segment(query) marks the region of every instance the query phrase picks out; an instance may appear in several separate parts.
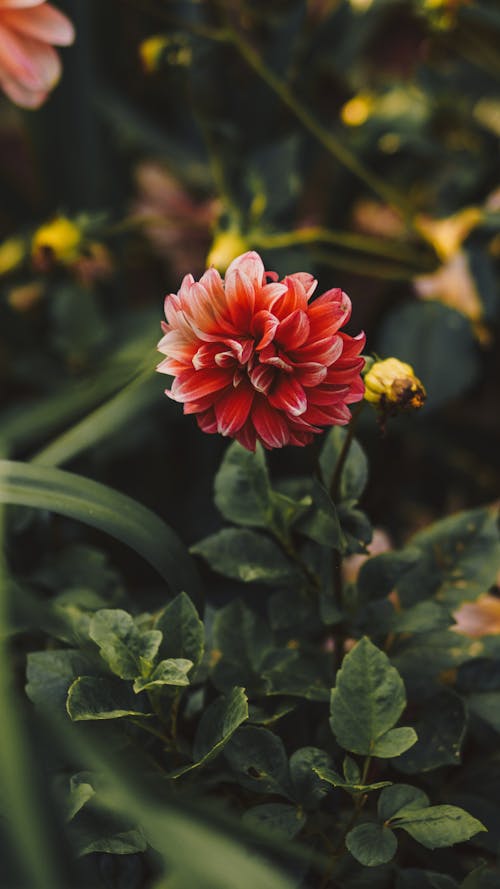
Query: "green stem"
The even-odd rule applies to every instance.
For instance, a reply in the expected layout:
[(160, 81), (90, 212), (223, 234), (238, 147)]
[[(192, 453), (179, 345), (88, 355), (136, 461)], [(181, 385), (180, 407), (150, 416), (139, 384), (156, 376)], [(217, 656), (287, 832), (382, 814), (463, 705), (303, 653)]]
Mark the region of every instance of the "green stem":
[(293, 94), (286, 83), (279, 78), (266, 64), (245, 37), (244, 37), (228, 23), (227, 35), (244, 60), (260, 77), (291, 111), (302, 124), (331, 155), (343, 166), (364, 183), (383, 200), (400, 211), (409, 229), (411, 228), (413, 212), (407, 201), (367, 168), (352, 152), (312, 115), (309, 111)]
[[(330, 866), (325, 874), (319, 889), (326, 889), (331, 878), (336, 863), (343, 853), (345, 846), (345, 841), (348, 834), (354, 827), (365, 805), (368, 798), (368, 794), (359, 794), (356, 798), (352, 814), (337, 843), (333, 848)], [(361, 780), (362, 785), (366, 783), (367, 778), (372, 759), (372, 757), (367, 756), (364, 761)]]
[(270, 249), (285, 248), (291, 246), (305, 244), (326, 243), (341, 246), (354, 250), (394, 259), (416, 263), (422, 265), (422, 254), (406, 243), (394, 243), (382, 238), (376, 238), (354, 232), (348, 232), (332, 230), (321, 226), (311, 226), (302, 228), (289, 232), (268, 233), (257, 231), (250, 232), (250, 238), (255, 246)]
[(353, 411), (351, 421), (347, 429), (347, 433), (343, 445), (336, 463), (335, 468), (330, 487), (330, 492), (333, 502), (336, 503), (340, 494), (341, 478), (354, 436), (355, 431), (359, 417), (363, 409), (365, 403), (363, 399)]

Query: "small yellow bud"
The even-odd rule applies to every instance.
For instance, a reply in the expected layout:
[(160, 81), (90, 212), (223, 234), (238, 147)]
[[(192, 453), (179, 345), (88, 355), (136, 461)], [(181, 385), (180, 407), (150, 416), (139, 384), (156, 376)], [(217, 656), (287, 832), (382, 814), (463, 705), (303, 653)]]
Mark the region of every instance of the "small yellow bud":
[(151, 73), (158, 69), (162, 56), (169, 44), (169, 38), (164, 35), (154, 35), (142, 41), (139, 47), (139, 54), (144, 68), (146, 72)]
[(215, 237), (207, 257), (207, 266), (214, 266), (219, 272), (224, 273), (231, 262), (238, 256), (247, 251), (249, 246), (247, 242), (238, 230), (234, 229), (228, 229), (230, 230), (218, 232)]
[(426, 396), (424, 386), (416, 376), (413, 369), (409, 364), (402, 362), (395, 358), (390, 358), (382, 361), (376, 361), (364, 377), (365, 389), (365, 399), (387, 415), (395, 414), (405, 410), (417, 409), (423, 406)]
[(369, 94), (363, 93), (359, 93), (343, 105), (340, 112), (341, 119), (344, 124), (348, 126), (355, 127), (363, 125), (369, 117), (374, 106), (374, 98)]
[(0, 246), (0, 275), (5, 275), (15, 270), (21, 263), (25, 255), (25, 245), (21, 238), (14, 237), (6, 240)]
[(73, 222), (65, 217), (60, 216), (42, 226), (34, 233), (32, 244), (32, 254), (35, 264), (44, 267), (48, 261), (53, 260), (66, 264), (71, 264), (79, 257), (82, 238), (81, 229)]

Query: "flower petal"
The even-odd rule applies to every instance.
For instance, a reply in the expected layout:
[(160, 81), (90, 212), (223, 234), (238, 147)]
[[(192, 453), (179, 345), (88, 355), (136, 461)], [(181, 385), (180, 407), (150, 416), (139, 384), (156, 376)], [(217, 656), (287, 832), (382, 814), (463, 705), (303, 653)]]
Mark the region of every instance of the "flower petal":
[(290, 434), (289, 426), (284, 416), (270, 406), (263, 396), (256, 397), (252, 411), (252, 420), (258, 436), (265, 447), (270, 448), (279, 448), (287, 444), (289, 440)]
[(182, 402), (196, 400), (214, 392), (221, 391), (232, 382), (232, 378), (233, 374), (232, 369), (220, 368), (215, 369), (187, 370), (177, 376), (172, 385), (171, 393), (171, 397), (175, 400)]
[(215, 405), (215, 413), (217, 420), (217, 426), (218, 430), (221, 435), (234, 437), (235, 433), (239, 431), (245, 423), (248, 417), (254, 399), (255, 393), (250, 385), (242, 383), (235, 389), (229, 391), (218, 400)]
[(19, 33), (45, 43), (61, 46), (67, 46), (74, 42), (75, 36), (74, 26), (64, 14), (47, 3), (43, 4), (31, 9), (27, 12), (16, 9), (8, 9), (2, 13), (2, 23)]
[(238, 271), (246, 276), (254, 287), (259, 288), (262, 286), (265, 280), (265, 269), (261, 257), (254, 251), (249, 251), (233, 260), (228, 267), (225, 277), (227, 287), (227, 278), (231, 279), (235, 271)]
[(301, 384), (292, 376), (282, 374), (280, 379), (274, 387), (269, 397), (269, 401), (270, 405), (292, 416), (299, 416), (306, 411), (308, 402), (306, 394)]

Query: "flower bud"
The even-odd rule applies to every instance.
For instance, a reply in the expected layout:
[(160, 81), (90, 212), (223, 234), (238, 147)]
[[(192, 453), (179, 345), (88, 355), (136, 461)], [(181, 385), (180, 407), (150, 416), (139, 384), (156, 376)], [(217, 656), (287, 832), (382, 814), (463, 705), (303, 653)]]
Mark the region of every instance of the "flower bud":
[(423, 406), (426, 396), (424, 386), (416, 376), (413, 369), (409, 364), (402, 362), (395, 358), (391, 358), (381, 361), (376, 360), (364, 377), (365, 389), (365, 399), (386, 415), (396, 414), (405, 410), (417, 409)]
[(34, 265), (42, 271), (48, 270), (55, 261), (64, 264), (71, 264), (79, 257), (82, 238), (82, 231), (75, 223), (65, 217), (60, 216), (40, 227), (34, 234), (32, 242), (32, 256)]

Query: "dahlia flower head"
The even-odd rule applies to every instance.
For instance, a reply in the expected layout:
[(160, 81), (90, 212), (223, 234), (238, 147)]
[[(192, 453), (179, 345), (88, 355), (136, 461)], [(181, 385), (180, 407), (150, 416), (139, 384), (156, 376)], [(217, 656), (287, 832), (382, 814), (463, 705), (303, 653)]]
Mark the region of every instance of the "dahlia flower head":
[(305, 446), (327, 426), (347, 424), (352, 416), (347, 405), (363, 399), (364, 387), (360, 373), (365, 361), (360, 355), (365, 343), (364, 333), (353, 338), (339, 330), (350, 317), (351, 303), (347, 295), (336, 287), (310, 301), (318, 283), (309, 273), (294, 273), (279, 281), (276, 273), (266, 272), (261, 258), (256, 252), (246, 252), (229, 264), (224, 281), (214, 267), (208, 269), (197, 283), (191, 275), (185, 275), (179, 293), (168, 295), (165, 300), (166, 323), (162, 321), (163, 337), (157, 347), (166, 357), (158, 366), (158, 371), (175, 377), (167, 395), (184, 405), (184, 413), (195, 415), (200, 428), (207, 433), (217, 433), (237, 439), (246, 449), (255, 450), (257, 440), (269, 449), (290, 445)]
[(61, 72), (61, 62), (53, 46), (66, 46), (71, 44), (75, 37), (73, 26), (67, 17), (44, 0), (0, 0), (0, 87), (13, 102), (22, 107), (31, 109), (38, 108), (46, 99), (50, 91), (58, 82)]

